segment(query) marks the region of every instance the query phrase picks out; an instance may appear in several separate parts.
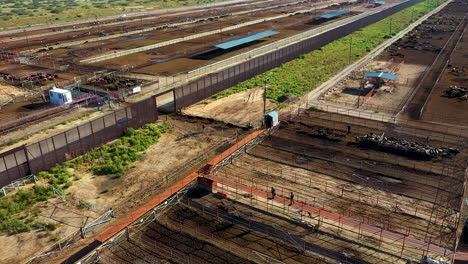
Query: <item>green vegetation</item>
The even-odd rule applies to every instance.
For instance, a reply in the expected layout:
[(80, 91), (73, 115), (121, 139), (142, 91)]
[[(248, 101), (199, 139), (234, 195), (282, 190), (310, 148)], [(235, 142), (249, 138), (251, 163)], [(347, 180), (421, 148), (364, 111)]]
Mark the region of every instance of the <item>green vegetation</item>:
[(37, 184), (30, 190), (20, 190), (10, 197), (5, 198), (0, 200), (0, 231), (10, 234), (14, 234), (29, 231), (33, 229), (38, 229), (46, 231), (55, 230), (57, 226), (55, 223), (44, 223), (36, 220), (41, 211), (37, 210), (33, 213), (32, 210), (33, 205), (41, 201), (46, 201), (50, 198), (55, 196), (52, 186), (45, 186)]
[(140, 129), (128, 129), (123, 137), (120, 138), (110, 145), (103, 145), (93, 151), (83, 155), (74, 160), (72, 165), (76, 168), (80, 168), (84, 166), (88, 167), (95, 175), (121, 175), (131, 166), (130, 163), (135, 161), (145, 154), (144, 151), (157, 142), (159, 137), (170, 129), (168, 122), (162, 125), (156, 126), (152, 124), (146, 124)]
[(182, 6), (197, 5), (222, 1), (223, 0), (12, 0), (0, 0), (0, 27), (14, 27), (24, 25), (29, 25), (41, 23), (52, 23), (56, 21), (68, 21), (85, 18), (94, 18), (111, 15), (115, 15), (151, 9), (160, 9), (178, 7)]
[(79, 207), (83, 208), (84, 209), (90, 209), (92, 206), (90, 202), (83, 200), (79, 200)]
[[(40, 172), (37, 176), (47, 181), (47, 185), (35, 184), (30, 190), (26, 189), (17, 192), (0, 200), (0, 233), (13, 234), (35, 230), (52, 231), (57, 228), (57, 224), (53, 223), (44, 223), (37, 220), (41, 212), (37, 203), (46, 201), (51, 198), (56, 197), (57, 193), (63, 193), (63, 190), (73, 185), (73, 180), (78, 180), (82, 178), (74, 173), (81, 171), (91, 172), (97, 175), (116, 175), (123, 176), (132, 163), (144, 155), (144, 151), (157, 142), (162, 134), (170, 130), (170, 126), (167, 122), (160, 125), (148, 124), (139, 129), (128, 129), (124, 136), (110, 144), (101, 146), (90, 152), (73, 160), (68, 161), (57, 165), (48, 171)], [(88, 201), (80, 200), (78, 206), (85, 209), (91, 208), (91, 204)]]
[[(417, 4), (412, 7), (401, 11), (385, 19), (357, 31), (345, 37), (339, 39), (319, 49), (306, 54), (302, 55), (297, 59), (284, 64), (281, 66), (256, 76), (229, 89), (212, 96), (212, 99), (218, 99), (244, 90), (264, 86), (264, 78), (269, 78), (269, 87), (267, 91), (267, 97), (276, 103), (279, 103), (278, 99), (283, 95), (293, 95), (300, 96), (314, 89), (319, 85), (342, 70), (348, 65), (364, 56), (387, 38), (392, 36), (406, 27), (412, 22), (437, 7), (440, 3), (426, 1)], [(350, 43), (351, 45), (351, 57), (350, 54)]]

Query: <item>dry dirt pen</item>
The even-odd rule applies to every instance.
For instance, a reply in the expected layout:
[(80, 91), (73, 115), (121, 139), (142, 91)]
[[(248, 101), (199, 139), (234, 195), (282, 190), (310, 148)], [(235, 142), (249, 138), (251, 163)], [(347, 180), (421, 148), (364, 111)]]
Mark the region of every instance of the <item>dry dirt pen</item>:
[[(214, 196), (201, 189), (191, 189), (187, 197), (183, 197), (181, 202), (170, 209), (146, 226), (130, 231), (130, 239), (120, 243), (115, 243), (100, 252), (100, 263), (153, 263), (157, 261), (168, 263), (298, 263), (324, 263), (323, 259), (314, 256), (302, 254), (299, 250), (287, 242), (280, 239), (279, 234), (290, 236), (285, 232), (278, 230), (278, 237), (272, 237), (261, 233), (249, 227), (248, 223), (254, 225), (255, 221), (238, 224), (243, 214), (253, 214), (251, 209), (238, 207), (235, 215), (229, 214), (226, 210), (218, 212), (216, 208), (233, 208), (238, 205), (231, 204), (227, 201), (219, 203)], [(296, 230), (301, 228), (282, 220)], [(265, 223), (257, 222), (262, 226), (269, 227)]]
[[(201, 119), (188, 118), (181, 116), (169, 116), (173, 131), (164, 134), (158, 143), (150, 147), (142, 159), (134, 163), (132, 168), (122, 177), (116, 177), (112, 175), (97, 177), (86, 171), (74, 170), (75, 175), (80, 177), (67, 191), (67, 202), (57, 199), (52, 200), (47, 204), (41, 204), (44, 208), (40, 216), (50, 221), (62, 223), (54, 233), (64, 238), (55, 244), (44, 232), (31, 232), (10, 236), (0, 236), (5, 251), (0, 258), (1, 263), (22, 263), (34, 255), (49, 254), (51, 258), (66, 248), (81, 240), (79, 229), (104, 211), (112, 207), (116, 217), (122, 217), (127, 215), (155, 194), (164, 191), (168, 185), (178, 181), (192, 171), (196, 169), (209, 159), (223, 151), (237, 141), (242, 132), (237, 128), (220, 123)], [(31, 263), (54, 263), (51, 259), (46, 256)], [(80, 200), (84, 200), (90, 204), (91, 208), (86, 210), (78, 205)], [(102, 231), (98, 229), (102, 225), (97, 225), (92, 229)], [(74, 240), (68, 241), (72, 234)]]
[[(213, 34), (208, 36), (178, 43), (163, 47), (133, 54), (96, 63), (94, 65), (110, 68), (119, 69), (128, 64), (135, 68), (133, 72), (157, 75), (163, 75), (174, 74), (186, 71), (196, 67), (209, 64), (219, 60), (225, 58), (244, 52), (251, 49), (291, 35), (322, 26), (327, 23), (347, 17), (345, 16), (318, 25), (306, 24), (313, 19), (315, 13), (311, 12), (310, 14), (299, 14), (275, 20), (263, 22), (220, 33)], [(296, 7), (287, 7), (277, 10), (274, 9), (263, 12), (258, 12), (239, 16), (234, 19), (217, 22), (208, 22), (195, 28), (182, 29), (165, 32), (155, 35), (158, 43), (164, 40), (176, 39), (202, 32), (209, 31), (249, 21), (280, 15), (284, 13), (298, 11), (311, 8), (309, 4), (303, 4)], [(217, 49), (210, 48), (208, 44), (213, 44), (237, 37), (263, 30), (275, 30), (281, 32), (263, 41), (258, 41), (249, 45), (245, 45), (225, 51)], [(124, 49), (143, 46), (149, 44), (150, 38), (145, 40), (131, 42), (132, 47), (125, 47)], [(318, 10), (316, 14), (330, 12), (337, 9), (330, 8)], [(109, 46), (113, 49), (120, 50), (121, 43), (118, 47)], [(344, 6), (344, 8), (350, 8), (350, 6)], [(355, 4), (356, 7), (363, 6)]]
[[(207, 37), (200, 41), (196, 40), (169, 46), (157, 51), (133, 55), (115, 59), (119, 61), (115, 68), (133, 68), (138, 65), (143, 68), (143, 72), (159, 75), (178, 73), (231, 56), (300, 31), (317, 26), (317, 25), (306, 25), (317, 14), (334, 10), (330, 8), (326, 10), (320, 10), (314, 14), (300, 15), (285, 18), (284, 21), (262, 23), (234, 31)], [(105, 46), (106, 40), (102, 43), (88, 43), (94, 46), (89, 49), (80, 46), (67, 49), (51, 50), (43, 54), (29, 58), (28, 65), (5, 61), (0, 67), (5, 74), (19, 76), (28, 75), (42, 71), (50, 71), (58, 77), (47, 84), (63, 87), (79, 80), (86, 85), (96, 88), (96, 84), (104, 84), (103, 91), (107, 95), (105, 89), (114, 90), (126, 90), (130, 83), (132, 87), (143, 83), (137, 78), (124, 77), (122, 81), (113, 85), (106, 80), (102, 83), (100, 79), (107, 78), (101, 74), (112, 69), (112, 62), (104, 62), (102, 66), (82, 65), (77, 65), (72, 62), (76, 57), (81, 58), (90, 52), (95, 54), (100, 52), (101, 46)], [(272, 3), (263, 10), (246, 13), (237, 17), (229, 17), (224, 21), (205, 21), (175, 29), (162, 30), (152, 37), (157, 37), (159, 41), (166, 38), (170, 39), (193, 33), (203, 29), (198, 28), (203, 24), (206, 30), (221, 28), (223, 24), (230, 25), (262, 17), (276, 16), (284, 13), (311, 7), (317, 5), (303, 2), (289, 2), (285, 3)], [(193, 59), (191, 52), (199, 52), (203, 53), (207, 50), (206, 43), (214, 43), (240, 35), (244, 35), (246, 30), (249, 32), (267, 29), (277, 29), (284, 28), (283, 32), (274, 37), (262, 42), (223, 54), (219, 54), (207, 60)], [(24, 109), (22, 103), (5, 108), (4, 115), (8, 117), (5, 121), (19, 120), (18, 118), (26, 118), (28, 122), (38, 122), (38, 120), (60, 112), (61, 111), (46, 111), (42, 108), (31, 111)], [(110, 49), (126, 49), (154, 41), (155, 39), (138, 39), (121, 38), (122, 43), (110, 44)], [(364, 5), (355, 4), (343, 6), (350, 9), (355, 9), (359, 12), (365, 10)], [(131, 94), (127, 91), (116, 91), (114, 98), (122, 100), (122, 95)], [(28, 83), (31, 90), (39, 93), (39, 84)], [(47, 43), (47, 37), (57, 37), (57, 35), (50, 35), (41, 40)], [(303, 20), (296, 21), (297, 16), (301, 16)], [(284, 7), (276, 7), (275, 4), (280, 4)], [(20, 40), (29, 43), (30, 39)], [(161, 20), (171, 22), (170, 18)], [(119, 87), (120, 83), (124, 83), (123, 88)], [(233, 10), (221, 10), (226, 13)], [(243, 6), (242, 10), (247, 9), (248, 6)], [(37, 101), (41, 100), (37, 93)], [(282, 5), (291, 5), (286, 8)], [(158, 81), (153, 81), (154, 85)]]
[[(270, 12), (275, 13), (273, 6), (281, 6), (291, 4), (293, 9), (298, 1), (278, 2), (272, 2), (269, 6), (263, 7), (264, 11), (256, 5), (222, 8), (224, 9), (209, 9), (202, 11), (184, 12), (179, 15), (168, 15), (161, 17), (156, 17), (150, 20), (144, 20), (129, 22), (124, 22), (121, 24), (108, 26), (104, 25), (91, 29), (85, 28), (80, 31), (70, 32), (41, 37), (24, 39), (13, 42), (6, 42), (5, 47), (13, 48), (19, 51), (38, 51), (38, 53), (47, 52), (55, 52), (57, 45), (78, 41), (80, 48), (106, 44), (114, 44), (120, 41), (125, 45), (116, 46), (123, 48), (131, 46), (139, 41), (126, 41), (137, 37), (146, 36), (152, 36), (162, 31), (171, 30), (170, 24), (188, 23), (177, 27), (184, 28), (196, 27), (208, 23), (228, 21), (236, 18), (229, 14), (239, 12), (246, 12), (246, 14), (238, 16), (248, 18), (249, 10), (257, 10), (256, 12), (260, 14), (265, 13), (271, 8)], [(60, 52), (64, 53), (76, 50), (76, 44), (65, 49), (57, 48)], [(107, 40), (103, 40), (96, 42), (90, 41), (96, 38), (102, 37), (116, 35), (115, 38), (111, 38)], [(161, 27), (159, 30), (138, 33), (138, 30)], [(206, 19), (206, 21), (196, 22), (190, 22), (199, 19)], [(126, 36), (117, 36), (122, 33)], [(51, 46), (53, 49), (48, 50)], [(135, 31), (135, 35), (131, 33)], [(146, 43), (144, 41), (139, 43)]]
[(444, 69), (433, 83), (433, 86), (423, 107), (421, 119), (427, 121), (445, 123), (449, 123), (457, 125), (461, 124), (466, 125), (468, 124), (468, 99), (457, 97), (451, 98), (444, 92), (452, 86), (468, 88), (468, 45), (466, 40), (468, 39), (468, 32), (465, 25), (463, 32), (456, 41), (455, 48), (450, 55)]
[[(263, 141), (253, 141), (227, 158), (209, 174), (198, 180), (198, 188), (182, 191), (156, 208), (152, 214), (130, 225), (126, 231), (111, 239), (96, 252), (102, 263), (152, 263), (158, 261), (170, 263), (207, 261), (211, 263), (228, 257), (242, 263), (253, 261), (259, 263), (337, 263), (407, 263), (411, 261), (418, 263), (426, 256), (450, 255), (457, 231), (464, 176), (465, 142), (460, 136), (439, 137), (437, 133), (432, 134), (431, 145), (457, 148), (462, 152), (451, 159), (414, 160), (405, 157), (357, 147), (349, 142), (357, 135), (386, 132), (408, 140), (424, 142), (426, 134), (423, 130), (398, 127), (382, 122), (312, 110), (307, 110), (282, 125)], [(276, 188), (276, 196), (272, 200), (271, 187)], [(289, 196), (294, 192), (294, 203)], [(348, 134), (347, 125), (352, 125)], [(168, 208), (164, 213), (160, 208)]]
[[(450, 53), (450, 45), (445, 46), (452, 41), (452, 37), (465, 27), (457, 27), (463, 20), (468, 8), (466, 1), (460, 0), (451, 3), (440, 11), (429, 18), (410, 32), (387, 48), (384, 52), (362, 69), (352, 74), (346, 81), (339, 85), (330, 93), (325, 96), (325, 101), (334, 104), (357, 107), (364, 109), (393, 114), (398, 113), (407, 101), (419, 88), (427, 73), (431, 68), (439, 54)], [(386, 72), (398, 75), (397, 81), (388, 81), (372, 95), (370, 95), (373, 83), (368, 81), (362, 86), (364, 72)], [(435, 111), (427, 115), (438, 115)], [(446, 116), (451, 115), (446, 112)]]
[[(105, 21), (98, 21), (61, 27), (53, 27), (48, 29), (44, 29), (29, 31), (24, 31), (0, 36), (0, 40), (5, 41), (5, 47), (9, 47), (21, 50), (36, 49), (44, 47), (48, 45), (54, 45), (58, 42), (74, 40), (84, 40), (96, 37), (112, 34), (128, 32), (130, 30), (136, 30), (148, 27), (162, 25), (169, 23), (175, 23), (206, 16), (206, 9), (213, 15), (221, 15), (230, 12), (247, 10), (257, 8), (258, 2), (251, 2), (246, 4), (236, 5), (226, 5), (222, 7), (194, 8), (189, 11), (170, 11), (160, 15), (146, 15), (129, 18), (122, 18)], [(271, 1), (266, 7), (285, 2)]]
[[(385, 133), (392, 136), (391, 127), (368, 127), (350, 122), (351, 120), (333, 121), (319, 115), (314, 111), (307, 111), (290, 121), (284, 123), (267, 139), (232, 161), (229, 165), (216, 171), (214, 179), (218, 181), (217, 188), (236, 201), (244, 200), (254, 207), (264, 209), (270, 207), (270, 213), (296, 218), (318, 226), (321, 231), (354, 241), (366, 251), (355, 249), (360, 259), (374, 263), (396, 263), (395, 259), (419, 261), (425, 256), (445, 255), (444, 248), (453, 248), (457, 231), (463, 192), (465, 158), (464, 145), (457, 147), (463, 152), (451, 159), (421, 160), (413, 160), (400, 156), (367, 149), (361, 149), (349, 143), (354, 141), (353, 137), (369, 133)], [(424, 142), (422, 135), (400, 133), (394, 135), (408, 140)], [(457, 146), (457, 142), (445, 142), (440, 139), (436, 139), (429, 144), (451, 147)], [(277, 196), (285, 199), (268, 199), (272, 186), (277, 190)], [(332, 128), (335, 136), (323, 134), (324, 128)], [(296, 206), (290, 204), (290, 192), (294, 193)], [(367, 250), (380, 252), (368, 256)], [(347, 135), (347, 125), (351, 125), (351, 132)], [(335, 218), (327, 214), (334, 214)]]

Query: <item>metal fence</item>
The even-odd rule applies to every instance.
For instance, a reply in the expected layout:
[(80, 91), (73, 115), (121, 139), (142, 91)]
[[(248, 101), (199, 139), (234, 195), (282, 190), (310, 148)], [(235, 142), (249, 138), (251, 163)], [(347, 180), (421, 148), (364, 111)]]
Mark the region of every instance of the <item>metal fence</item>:
[(411, 0), (394, 6), (382, 11), (364, 17), (311, 38), (309, 38), (283, 48), (270, 52), (258, 57), (214, 73), (209, 74), (205, 76), (192, 81), (184, 85), (174, 88), (175, 94), (176, 108), (180, 109), (198, 102), (214, 94), (218, 93), (252, 77), (277, 67), (284, 63), (295, 59), (300, 55), (310, 52), (351, 33), (362, 27), (372, 24), (405, 8), (422, 1), (420, 0)]
[(154, 122), (158, 117), (156, 102), (155, 97), (151, 97), (93, 120), (35, 143), (18, 147), (0, 154), (0, 187), (5, 186), (25, 176), (49, 169), (58, 163), (66, 161), (81, 155), (98, 146), (122, 136), (124, 132), (127, 128), (137, 128), (147, 123)]
[(40, 171), (49, 169), (56, 164), (83, 154), (95, 147), (121, 136), (127, 127), (135, 128), (157, 120), (157, 113), (156, 98), (170, 93), (174, 93), (174, 109), (179, 109), (196, 103), (252, 77), (277, 67), (284, 63), (295, 59), (300, 55), (310, 52), (351, 33), (360, 28), (376, 22), (405, 8), (422, 1), (423, 0), (410, 0), (378, 12), (361, 18), (352, 22), (319, 35), (299, 42), (225, 69), (194, 80), (184, 85), (171, 89), (160, 94), (133, 104), (125, 108), (114, 112), (36, 143), (19, 147), (0, 154), (0, 188), (16, 180), (26, 176)]

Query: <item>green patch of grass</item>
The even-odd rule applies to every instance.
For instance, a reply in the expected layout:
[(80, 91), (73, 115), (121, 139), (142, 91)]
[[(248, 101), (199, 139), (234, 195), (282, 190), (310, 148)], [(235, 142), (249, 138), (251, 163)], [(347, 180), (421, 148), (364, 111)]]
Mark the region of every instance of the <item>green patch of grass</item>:
[(59, 224), (51, 222), (46, 223), (40, 222), (35, 222), (33, 226), (34, 227), (43, 231), (53, 231), (57, 229)]
[[(39, 202), (45, 202), (49, 199), (56, 196), (55, 190), (63, 193), (63, 190), (69, 188), (73, 183), (72, 179), (78, 180), (82, 177), (71, 172), (70, 168), (94, 173), (94, 177), (97, 175), (114, 175), (119, 177), (123, 176), (132, 165), (131, 163), (141, 158), (149, 147), (157, 142), (162, 134), (168, 132), (171, 128), (170, 123), (164, 123), (159, 125), (153, 124), (147, 124), (139, 129), (128, 129), (123, 137), (116, 140), (112, 143), (100, 146), (94, 150), (75, 159), (59, 164), (47, 171), (42, 171), (36, 175), (40, 178), (46, 180), (47, 185), (35, 184), (33, 188), (21, 190), (10, 196), (0, 199), (0, 233), (15, 234), (23, 232), (27, 232), (35, 229), (46, 231), (54, 231), (57, 227), (55, 224), (38, 222), (36, 219), (41, 211), (33, 206)], [(78, 206), (85, 209), (91, 208), (91, 204), (84, 200), (80, 200)], [(110, 189), (105, 189), (103, 193), (108, 192)]]
[[(374, 48), (409, 25), (413, 21), (439, 6), (440, 2), (430, 1), (425, 1), (403, 10), (387, 18), (366, 27), (362, 28), (347, 36), (339, 39), (307, 54), (300, 55), (298, 59), (285, 63), (279, 67), (256, 76), (229, 89), (212, 96), (212, 99), (218, 99), (252, 88), (263, 87), (264, 83), (264, 79), (269, 78), (269, 87), (267, 91), (267, 98), (271, 99), (274, 103), (279, 103), (278, 99), (284, 95), (293, 95), (300, 96), (314, 89), (327, 80), (342, 70), (351, 63), (363, 57)], [(350, 43), (351, 45), (351, 59), (349, 59)], [(390, 33), (390, 23), (392, 31)]]
[(92, 207), (91, 203), (87, 202), (89, 201), (83, 200), (79, 200), (79, 204), (78, 204), (80, 208), (86, 209), (90, 209)]
[(55, 196), (51, 186), (45, 186), (37, 184), (30, 190), (20, 190), (13, 195), (0, 200), (0, 232), (11, 234), (30, 231), (34, 228), (41, 228), (34, 223), (37, 216), (37, 214), (33, 213), (33, 206), (38, 202), (47, 200), (50, 198)]
[(140, 129), (128, 129), (124, 136), (117, 140), (113, 143), (108, 145), (103, 145), (93, 151), (83, 155), (74, 160), (74, 163), (85, 167), (89, 167), (89, 170), (96, 175), (123, 175), (128, 169), (132, 167), (131, 163), (138, 160), (144, 155), (144, 151), (154, 144), (158, 142), (159, 138), (163, 133), (167, 132), (170, 128), (169, 123), (163, 123), (162, 125), (146, 124)]
[(55, 237), (54, 235), (51, 239), (52, 241), (57, 242), (62, 239), (62, 237), (57, 235)]

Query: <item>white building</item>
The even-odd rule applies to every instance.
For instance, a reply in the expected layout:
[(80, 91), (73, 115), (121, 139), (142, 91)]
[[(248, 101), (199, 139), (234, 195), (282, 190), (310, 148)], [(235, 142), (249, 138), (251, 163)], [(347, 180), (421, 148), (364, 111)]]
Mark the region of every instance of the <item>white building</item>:
[(54, 87), (53, 89), (49, 90), (50, 103), (52, 104), (59, 105), (68, 104), (72, 103), (72, 96), (70, 91), (68, 90), (58, 88)]

